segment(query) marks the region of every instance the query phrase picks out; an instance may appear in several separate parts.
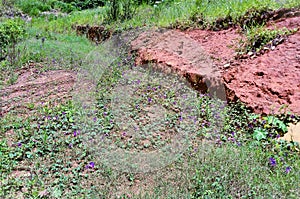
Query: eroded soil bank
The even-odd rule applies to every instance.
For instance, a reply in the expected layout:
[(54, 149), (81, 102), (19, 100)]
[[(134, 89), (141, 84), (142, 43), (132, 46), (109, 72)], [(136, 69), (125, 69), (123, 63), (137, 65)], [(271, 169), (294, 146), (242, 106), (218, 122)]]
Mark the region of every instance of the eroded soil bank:
[(60, 103), (64, 101), (68, 100), (72, 98), (71, 92), (74, 84), (76, 80), (76, 73), (69, 71), (65, 70), (61, 70), (41, 71), (42, 65), (38, 64), (28, 64), (27, 66), (18, 71), (16, 71), (16, 75), (19, 75), (17, 80), (13, 85), (8, 86), (1, 90), (0, 100), (0, 116), (11, 111), (16, 111), (20, 114), (25, 114), (32, 109), (37, 106), (42, 105), (50, 102), (54, 104)]
[[(157, 62), (163, 69), (176, 72), (186, 77), (196, 89), (202, 91), (213, 90), (221, 96), (224, 96), (223, 92), (220, 88), (225, 87), (227, 101), (233, 101), (239, 100), (247, 104), (247, 106), (257, 113), (278, 113), (280, 107), (284, 105), (288, 105), (288, 110), (296, 114), (300, 114), (300, 33), (299, 28), (296, 33), (287, 37), (284, 42), (272, 49), (265, 51), (262, 55), (252, 56), (246, 56), (241, 59), (236, 59), (236, 49), (239, 45), (240, 40), (244, 37), (238, 27), (226, 30), (218, 31), (196, 30), (181, 31), (177, 30), (155, 30), (143, 33), (138, 38), (132, 42), (132, 49), (137, 52), (138, 57), (136, 61), (138, 65), (147, 62)], [(290, 18), (286, 18), (268, 22), (267, 27), (272, 28), (276, 27), (279, 28), (285, 27), (291, 29), (300, 27), (300, 16)]]

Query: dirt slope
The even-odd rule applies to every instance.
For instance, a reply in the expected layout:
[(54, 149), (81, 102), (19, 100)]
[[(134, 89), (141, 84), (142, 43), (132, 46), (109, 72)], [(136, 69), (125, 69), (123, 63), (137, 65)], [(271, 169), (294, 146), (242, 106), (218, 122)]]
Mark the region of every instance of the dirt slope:
[(35, 106), (40, 105), (47, 102), (58, 103), (71, 98), (70, 92), (73, 88), (73, 85), (75, 81), (76, 73), (64, 70), (58, 70), (43, 72), (36, 66), (28, 66), (28, 67), (16, 72), (19, 75), (17, 81), (13, 85), (6, 87), (1, 90), (0, 101), (0, 116), (12, 110), (17, 111), (22, 114), (26, 114), (26, 112)]
[[(136, 40), (132, 42), (132, 49), (138, 53), (137, 64), (148, 62), (156, 62), (163, 68), (170, 71), (174, 71), (184, 76), (200, 91), (210, 90), (214, 90), (220, 93), (220, 90), (212, 88), (215, 84), (218, 89), (224, 83), (226, 90), (226, 96), (228, 101), (235, 101), (239, 99), (246, 104), (257, 113), (277, 113), (279, 108), (283, 105), (288, 105), (288, 109), (293, 113), (300, 114), (300, 31), (288, 37), (285, 42), (279, 45), (273, 50), (268, 51), (259, 56), (243, 59), (235, 59), (235, 50), (239, 43), (243, 37), (239, 29), (230, 29), (228, 30), (216, 31), (194, 30), (181, 32), (176, 30), (156, 31), (152, 31), (141, 34)], [(269, 22), (269, 28), (277, 27), (300, 28), (300, 16), (291, 18), (287, 18), (276, 21)]]

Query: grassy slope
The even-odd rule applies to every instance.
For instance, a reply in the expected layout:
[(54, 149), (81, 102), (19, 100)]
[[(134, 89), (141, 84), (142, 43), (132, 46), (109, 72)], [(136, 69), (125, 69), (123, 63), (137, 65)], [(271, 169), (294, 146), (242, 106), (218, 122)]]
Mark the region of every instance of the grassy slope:
[[(74, 131), (80, 128), (74, 119), (79, 110), (70, 103), (56, 108), (45, 108), (38, 109), (38, 114), (27, 120), (9, 115), (0, 119), (0, 196), (8, 198), (18, 198), (20, 194), (27, 198), (48, 197), (59, 198), (86, 198), (115, 197), (122, 194), (121, 187), (125, 184), (124, 197), (131, 193), (131, 198), (141, 198), (130, 191), (132, 186), (139, 186), (143, 197), (154, 198), (227, 198), (237, 198), (241, 197), (250, 198), (298, 198), (300, 194), (300, 185), (299, 172), (300, 158), (295, 146), (277, 143), (273, 138), (264, 139), (257, 141), (252, 137), (253, 129), (248, 127), (248, 123), (255, 120), (247, 119), (252, 115), (243, 110), (237, 111), (229, 106), (225, 113), (226, 122), (221, 146), (205, 145), (191, 146), (178, 161), (161, 170), (152, 173), (138, 174), (119, 172), (104, 165), (84, 146), (82, 136), (74, 136)], [(74, 24), (100, 24), (105, 21), (105, 7), (96, 9), (73, 13), (69, 16), (56, 19), (34, 18), (28, 29), (29, 34), (27, 40), (20, 44), (21, 49), (27, 48), (22, 54), (23, 63), (29, 60), (50, 62), (54, 59), (59, 61), (59, 68), (75, 68), (94, 47), (84, 38), (75, 36), (70, 26)], [(210, 23), (219, 17), (224, 17), (229, 14), (235, 19), (244, 14), (248, 9), (265, 7), (276, 8), (283, 6), (275, 1), (258, 1), (253, 0), (237, 1), (214, 0), (208, 5), (205, 0), (197, 10), (194, 1), (177, 1), (173, 4), (155, 8), (145, 5), (141, 6), (133, 19), (123, 22), (114, 22), (107, 26), (117, 29), (125, 29), (142, 25), (166, 27), (177, 21), (187, 22), (193, 12), (201, 12)], [(255, 126), (264, 128), (270, 132), (274, 131), (275, 127), (264, 125), (262, 120)], [(204, 99), (203, 106), (209, 110), (214, 102), (208, 99)], [(285, 7), (299, 6), (298, 1), (286, 1)], [(95, 169), (83, 169), (92, 162), (96, 162)], [(229, 141), (231, 131), (235, 131), (234, 142)], [(275, 158), (276, 166), (270, 166), (270, 158)], [(148, 183), (145, 189), (136, 180)], [(112, 81), (112, 77), (108, 75), (105, 80)], [(20, 177), (13, 176), (17, 170)], [(46, 38), (45, 43), (41, 41), (42, 36)], [(59, 120), (51, 119), (58, 116)], [(287, 173), (289, 166), (292, 170)], [(36, 34), (40, 35), (38, 40)]]

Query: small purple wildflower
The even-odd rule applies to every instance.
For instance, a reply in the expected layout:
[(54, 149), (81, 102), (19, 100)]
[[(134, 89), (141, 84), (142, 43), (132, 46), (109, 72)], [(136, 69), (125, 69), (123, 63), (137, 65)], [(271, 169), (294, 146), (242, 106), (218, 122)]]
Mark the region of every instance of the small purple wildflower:
[(18, 142), (17, 145), (18, 147), (22, 147), (22, 143), (20, 142)]
[(73, 148), (73, 144), (71, 142), (69, 145), (69, 148)]
[(179, 120), (182, 121), (183, 121), (183, 119), (181, 115), (180, 114)]
[(148, 100), (149, 103), (153, 100), (149, 97)]
[(93, 169), (95, 165), (95, 163), (93, 162), (88, 163), (85, 167), (87, 169)]
[(293, 169), (289, 166), (287, 168), (286, 166), (285, 172), (288, 173)]
[(93, 121), (96, 122), (97, 120), (96, 116), (95, 118), (94, 116)]
[(275, 167), (276, 165), (276, 161), (272, 156), (270, 159), (269, 157), (269, 162), (272, 167)]
[(126, 136), (127, 134), (128, 133), (124, 132), (123, 131), (122, 136)]
[(278, 134), (277, 133), (276, 138), (280, 138), (280, 134)]
[(79, 132), (75, 130), (73, 134), (75, 138), (79, 133)]

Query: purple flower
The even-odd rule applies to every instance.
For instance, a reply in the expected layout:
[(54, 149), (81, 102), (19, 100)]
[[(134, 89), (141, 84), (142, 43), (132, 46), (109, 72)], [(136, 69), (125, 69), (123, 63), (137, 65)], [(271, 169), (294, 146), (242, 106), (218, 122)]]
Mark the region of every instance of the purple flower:
[(20, 142), (18, 142), (17, 145), (18, 147), (22, 147), (22, 143)]
[(96, 116), (95, 118), (94, 116), (93, 121), (96, 122), (97, 120)]
[(69, 148), (72, 148), (73, 146), (73, 144), (71, 142), (69, 145)]
[(148, 99), (149, 104), (152, 100), (151, 98), (148, 98)]
[(288, 173), (290, 172), (292, 168), (289, 166), (287, 168), (286, 166), (285, 172)]
[(93, 169), (95, 165), (95, 163), (93, 162), (88, 163), (85, 167), (87, 169)]
[(180, 114), (179, 120), (182, 121), (183, 121), (183, 119), (181, 115)]
[(275, 159), (271, 157), (270, 159), (269, 157), (269, 162), (272, 167), (275, 167), (276, 165), (276, 160)]
[(76, 131), (76, 129), (73, 134), (75, 138), (80, 132), (81, 131)]
[(122, 136), (126, 136), (126, 132), (124, 132), (123, 131)]

